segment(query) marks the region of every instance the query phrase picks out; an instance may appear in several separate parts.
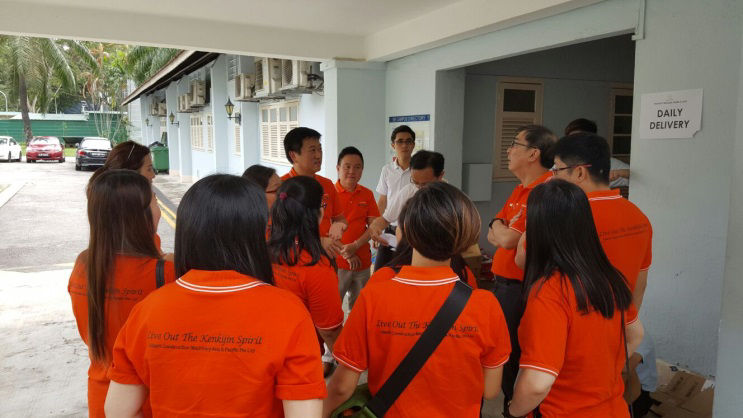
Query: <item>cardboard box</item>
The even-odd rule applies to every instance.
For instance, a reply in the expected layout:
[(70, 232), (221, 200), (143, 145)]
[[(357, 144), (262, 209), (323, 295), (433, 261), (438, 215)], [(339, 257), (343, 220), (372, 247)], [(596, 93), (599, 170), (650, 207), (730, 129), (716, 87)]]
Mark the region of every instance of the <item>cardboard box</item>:
[(705, 387), (707, 379), (702, 376), (692, 373), (684, 371), (678, 371), (672, 375), (669, 382), (660, 388), (651, 396), (660, 403), (651, 408), (652, 412), (662, 417), (675, 418), (712, 418), (712, 412), (714, 393), (714, 386)]

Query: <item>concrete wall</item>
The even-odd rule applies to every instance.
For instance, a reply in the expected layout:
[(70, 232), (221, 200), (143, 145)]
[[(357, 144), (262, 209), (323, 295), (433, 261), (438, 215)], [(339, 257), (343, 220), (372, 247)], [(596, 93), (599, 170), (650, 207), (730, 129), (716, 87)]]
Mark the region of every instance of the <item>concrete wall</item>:
[(385, 96), (384, 86), (385, 78), (384, 64), (376, 63), (360, 63), (336, 60), (323, 64), (325, 83), (325, 119), (326, 135), (323, 143), (324, 151), (324, 171), (327, 178), (337, 179), (337, 155), (346, 146), (355, 146), (364, 154), (365, 169), (361, 181), (362, 185), (374, 190), (378, 181), (381, 168), (384, 164), (389, 140), (386, 136), (384, 120)]
[[(740, 256), (743, 252), (743, 116), (743, 78), (743, 34), (741, 44), (741, 58), (739, 72), (736, 139), (732, 155), (734, 159), (731, 178), (730, 196), (731, 200), (727, 242), (727, 252), (725, 260), (725, 272), (722, 296), (719, 347), (717, 363), (717, 379), (715, 415), (719, 417), (738, 416), (743, 408), (743, 399), (740, 395), (740, 383), (743, 376), (743, 362), (740, 355), (743, 344), (743, 306), (740, 302), (743, 298), (743, 283), (740, 279), (743, 275), (743, 261)], [(743, 25), (742, 18), (738, 26)]]
[[(179, 127), (170, 123), (169, 118), (168, 121), (167, 129), (168, 135), (169, 159), (169, 175), (174, 176), (180, 176), (181, 171)], [(175, 116), (177, 113), (177, 97), (178, 93), (176, 84), (171, 82), (165, 90), (167, 110), (168, 118), (171, 113)]]
[[(513, 57), (467, 67), (466, 71), (463, 140), (463, 163), (491, 163), (495, 126), (497, 83), (501, 77), (531, 77), (540, 79), (543, 83), (543, 124), (551, 129), (559, 136), (568, 122), (581, 116), (596, 121), (601, 135), (606, 137), (608, 129), (609, 99), (612, 85), (616, 83), (632, 83), (634, 74), (634, 43), (627, 34)], [(513, 182), (492, 182), (492, 201), (475, 203), (484, 218), (498, 212), (517, 183)], [(486, 239), (487, 226), (484, 224), (479, 245), (491, 252), (495, 249)]]

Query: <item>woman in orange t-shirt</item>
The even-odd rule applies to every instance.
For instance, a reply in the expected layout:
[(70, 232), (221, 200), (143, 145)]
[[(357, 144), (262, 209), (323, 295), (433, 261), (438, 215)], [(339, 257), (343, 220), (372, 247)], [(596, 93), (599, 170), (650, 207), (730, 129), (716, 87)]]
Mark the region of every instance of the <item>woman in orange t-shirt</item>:
[[(352, 394), (363, 371), (368, 369), (368, 386), (371, 393), (376, 394), (410, 350), (448, 297), (459, 278), (450, 267), (451, 259), (477, 241), (480, 229), (480, 217), (473, 203), (461, 191), (443, 182), (434, 182), (420, 189), (406, 204), (399, 219), (403, 237), (413, 248), (411, 263), (405, 266), (390, 280), (370, 281), (362, 291), (336, 343), (334, 355), (340, 365), (331, 378), (323, 411), (325, 418)], [(511, 346), (506, 323), (499, 304), (491, 292), (475, 289), (450, 331), (386, 413), (387, 418), (416, 416), (427, 417), (479, 417), (482, 398), (493, 398), (499, 393), (503, 364), (508, 360)]]
[(295, 176), (283, 182), (278, 191), (278, 198), (272, 208), (270, 236), (268, 244), (276, 285), (295, 293), (303, 302), (309, 311), (319, 335), (319, 352), (324, 352), (322, 341), (326, 343), (330, 351), (342, 327), (344, 316), (338, 291), (338, 281), (333, 258), (328, 255), (322, 247), (319, 235), (319, 225), (323, 216), (323, 188), (315, 179), (305, 176)]
[(326, 394), (316, 337), (310, 316), (298, 298), (290, 292), (272, 286), (272, 272), (264, 237), (267, 220), (267, 206), (263, 190), (245, 178), (229, 175), (212, 175), (199, 180), (185, 194), (178, 208), (175, 245), (175, 264), (179, 279), (152, 294), (135, 307), (119, 334), (114, 347), (109, 376), (112, 380), (105, 406), (107, 417), (129, 417), (137, 415), (148, 393), (154, 417), (228, 417), (246, 416), (268, 418), (315, 418), (321, 414), (321, 400)]
[(621, 374), (627, 355), (631, 355), (642, 339), (643, 330), (632, 302), (632, 294), (623, 275), (611, 265), (601, 246), (585, 193), (579, 187), (562, 180), (553, 180), (535, 188), (529, 195), (527, 206), (527, 232), (524, 286), (527, 299), (525, 311), (519, 327), (519, 338), (522, 351), (514, 394), (509, 406), (511, 416), (523, 416), (538, 407), (542, 416), (579, 418), (600, 417), (629, 417), (628, 407), (623, 398), (624, 387)]
[[(89, 247), (79, 255), (70, 278), (68, 288), (80, 336), (89, 347), (90, 365), (88, 375), (88, 407), (90, 417), (104, 417), (103, 407), (109, 384), (106, 372), (111, 359), (111, 353), (116, 336), (134, 306), (157, 287), (155, 270), (161, 255), (154, 239), (160, 212), (155, 196), (146, 178), (130, 170), (108, 170), (97, 177), (90, 185), (88, 196), (88, 217), (90, 225), (90, 238)], [(164, 262), (163, 276), (165, 283), (175, 280), (173, 263)]]

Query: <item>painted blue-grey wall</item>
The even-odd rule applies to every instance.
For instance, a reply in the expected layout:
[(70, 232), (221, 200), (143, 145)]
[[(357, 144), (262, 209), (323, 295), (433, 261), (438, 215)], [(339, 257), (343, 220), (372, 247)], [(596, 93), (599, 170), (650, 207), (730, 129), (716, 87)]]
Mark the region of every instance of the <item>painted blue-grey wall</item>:
[[(174, 176), (180, 176), (181, 172), (180, 146), (179, 131), (178, 126), (171, 124), (169, 118), (168, 120), (167, 129), (168, 137), (169, 159), (169, 175)], [(178, 93), (176, 83), (170, 83), (165, 90), (167, 111), (168, 117), (171, 113), (175, 116), (177, 113), (177, 97)]]
[[(495, 128), (497, 84), (501, 77), (524, 77), (537, 78), (543, 82), (543, 124), (561, 136), (565, 126), (572, 120), (581, 116), (596, 121), (601, 135), (607, 136), (610, 93), (613, 84), (632, 84), (634, 72), (634, 43), (628, 34), (521, 55), (467, 67), (466, 71), (464, 115), (463, 163), (491, 163)], [(488, 202), (477, 202), (478, 209), (485, 219), (491, 218), (498, 212), (517, 183), (513, 182), (492, 182), (492, 200)], [(480, 245), (491, 252), (495, 249), (486, 239), (487, 225), (483, 225)]]
[[(741, 44), (738, 92), (736, 139), (733, 154), (734, 164), (731, 178), (730, 197), (731, 201), (725, 265), (725, 278), (722, 295), (721, 315), (716, 388), (715, 417), (729, 417), (739, 415), (743, 407), (743, 397), (741, 397), (740, 383), (743, 376), (743, 362), (740, 357), (743, 344), (743, 304), (739, 301), (743, 300), (743, 258), (739, 255), (743, 254), (743, 116), (743, 78), (743, 33), (741, 33)], [(739, 26), (743, 26), (743, 16), (741, 16)]]

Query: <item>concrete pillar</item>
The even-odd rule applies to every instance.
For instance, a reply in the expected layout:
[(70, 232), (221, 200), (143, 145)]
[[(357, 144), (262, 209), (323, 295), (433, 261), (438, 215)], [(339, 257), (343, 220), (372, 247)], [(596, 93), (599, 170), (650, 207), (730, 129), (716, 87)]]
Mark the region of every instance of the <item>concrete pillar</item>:
[(181, 172), (180, 146), (179, 131), (178, 126), (170, 123), (169, 116), (170, 114), (177, 115), (177, 108), (178, 104), (177, 99), (177, 87), (175, 83), (170, 83), (166, 89), (167, 119), (168, 144), (169, 150), (169, 163), (170, 169), (169, 174), (175, 176), (180, 176)]
[(435, 108), (433, 124), (433, 149), (445, 155), (445, 178), (450, 184), (461, 188), (462, 182), (462, 155), (464, 119), (465, 69), (437, 71), (436, 76), (435, 101)]
[(364, 63), (352, 61), (332, 60), (321, 64), (324, 80), (325, 130), (323, 134), (323, 169), (325, 176), (334, 180), (337, 179), (336, 165), (338, 153), (346, 146), (356, 146), (364, 156), (366, 168), (361, 183), (374, 191), (379, 177), (379, 171), (385, 162), (385, 156), (390, 143), (386, 135), (385, 114), (385, 64), (373, 62)]
[(225, 112), (224, 105), (227, 101), (228, 93), (228, 84), (226, 66), (226, 55), (222, 54), (214, 63), (211, 69), (211, 102), (214, 124), (214, 152), (216, 160), (216, 171), (220, 173), (225, 173), (229, 171), (229, 149), (228, 120)]

